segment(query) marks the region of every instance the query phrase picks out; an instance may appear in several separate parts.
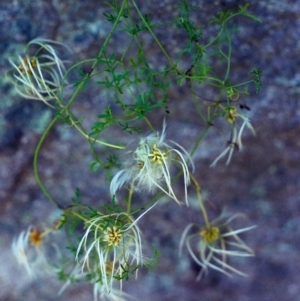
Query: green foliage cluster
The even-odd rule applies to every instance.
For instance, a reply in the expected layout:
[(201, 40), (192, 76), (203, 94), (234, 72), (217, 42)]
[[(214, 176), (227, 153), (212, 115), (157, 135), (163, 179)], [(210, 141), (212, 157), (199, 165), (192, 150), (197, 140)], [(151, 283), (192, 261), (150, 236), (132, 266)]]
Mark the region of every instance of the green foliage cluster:
[[(136, 224), (146, 214), (151, 214), (151, 210), (164, 194), (181, 205), (183, 196), (178, 197), (173, 190), (174, 183), (182, 178), (185, 189), (185, 200), (188, 205), (187, 187), (190, 183), (196, 192), (202, 216), (197, 224), (190, 223), (184, 231), (180, 245), (180, 253), (185, 245), (192, 258), (202, 268), (199, 277), (210, 268), (228, 275), (232, 273), (243, 274), (228, 264), (226, 256), (250, 256), (254, 253), (237, 235), (242, 232), (252, 229), (252, 227), (234, 230), (229, 225), (236, 216), (227, 218), (222, 215), (219, 219), (211, 221), (201, 195), (200, 183), (193, 174), (193, 156), (200, 146), (206, 134), (218, 119), (229, 128), (231, 135), (226, 148), (212, 164), (213, 166), (226, 155), (229, 163), (235, 150), (242, 149), (242, 135), (245, 127), (256, 133), (244, 112), (250, 109), (245, 103), (245, 98), (253, 88), (257, 93), (261, 88), (261, 70), (256, 66), (246, 72), (249, 79), (239, 82), (232, 73), (233, 41), (238, 30), (234, 23), (237, 18), (249, 18), (256, 22), (261, 21), (250, 13), (248, 5), (239, 6), (236, 10), (223, 11), (213, 16), (207, 26), (198, 24), (191, 15), (200, 9), (190, 4), (188, 0), (180, 0), (176, 6), (178, 12), (175, 18), (165, 23), (155, 22), (150, 14), (143, 14), (134, 0), (106, 1), (107, 9), (102, 15), (112, 26), (98, 53), (93, 57), (73, 64), (69, 69), (64, 69), (67, 63), (59, 58), (59, 48), (65, 46), (56, 42), (40, 39), (31, 42), (26, 49), (25, 56), (18, 56), (19, 64), (11, 60), (13, 68), (6, 73), (22, 97), (40, 100), (52, 108), (56, 114), (45, 130), (37, 146), (34, 158), (34, 170), (37, 181), (44, 193), (55, 206), (62, 210), (62, 216), (55, 226), (42, 230), (33, 232), (32, 228), (14, 243), (14, 253), (20, 258), (20, 250), (25, 247), (36, 249), (38, 255), (45, 238), (65, 229), (68, 254), (63, 253), (63, 263), (52, 264), (53, 270), (65, 284), (64, 288), (71, 283), (85, 280), (93, 284), (95, 294), (111, 300), (126, 300), (129, 296), (115, 289), (115, 282), (129, 279), (142, 267), (151, 268), (158, 263), (159, 251), (154, 247), (153, 258), (144, 257), (141, 249), (148, 244), (142, 242), (142, 232)], [(89, 170), (106, 173), (111, 199), (95, 208), (84, 203), (78, 189), (68, 206), (62, 206), (52, 195), (40, 176), (38, 159), (42, 146), (50, 131), (58, 121), (75, 128), (89, 144), (93, 158)], [(178, 100), (170, 99), (170, 90), (183, 84), (192, 92), (184, 101), (194, 106), (204, 127), (202, 131), (194, 142), (189, 153), (178, 143), (166, 143), (164, 120), (162, 132), (157, 132), (152, 123), (153, 117), (166, 115)], [(102, 112), (95, 112), (96, 120), (89, 130), (82, 125), (83, 116), (76, 117), (72, 110), (72, 105), (92, 83), (97, 85), (100, 91), (105, 91), (110, 100)], [(153, 133), (141, 139), (136, 150), (129, 152), (133, 156), (125, 163), (119, 158), (127, 152), (125, 143), (108, 136), (112, 127), (120, 131), (126, 140), (141, 136), (146, 125)], [(175, 53), (167, 50), (166, 41), (155, 34), (161, 28), (174, 30), (181, 37), (180, 50)], [(127, 38), (123, 54), (111, 50), (111, 39), (120, 32)], [(145, 43), (148, 38), (159, 51), (164, 62), (161, 66), (155, 65)], [(198, 92), (211, 87), (215, 99), (207, 99)], [(127, 197), (119, 202), (117, 197), (119, 188), (127, 192)], [(70, 82), (70, 74), (76, 70), (80, 78), (75, 82)], [(29, 270), (33, 271), (34, 262), (24, 257)], [(134, 204), (135, 194), (142, 196), (143, 203)], [(66, 98), (65, 89), (73, 89), (72, 97)], [(206, 39), (210, 27), (215, 34)], [(87, 65), (89, 72), (84, 71)], [(174, 167), (178, 172), (174, 174)]]

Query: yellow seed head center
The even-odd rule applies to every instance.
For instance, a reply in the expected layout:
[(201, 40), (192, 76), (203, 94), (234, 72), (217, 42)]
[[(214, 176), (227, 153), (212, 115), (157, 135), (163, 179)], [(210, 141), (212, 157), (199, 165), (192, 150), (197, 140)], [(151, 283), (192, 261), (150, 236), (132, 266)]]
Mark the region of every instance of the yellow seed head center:
[(122, 236), (121, 230), (119, 229), (115, 226), (111, 227), (108, 227), (105, 233), (105, 236), (103, 240), (107, 242), (108, 244), (108, 246), (118, 246), (121, 240)]
[(43, 236), (41, 231), (37, 229), (32, 229), (30, 232), (29, 236), (29, 240), (32, 246), (37, 247), (39, 247), (41, 244), (43, 240)]
[(167, 160), (166, 152), (164, 151), (159, 150), (156, 144), (154, 144), (152, 150), (152, 154), (151, 152), (148, 156), (151, 162), (154, 162), (158, 164), (162, 164), (163, 163), (166, 158)]
[(236, 107), (229, 109), (227, 112), (226, 120), (231, 124), (233, 124), (238, 116), (238, 113), (236, 111)]
[(218, 239), (220, 235), (220, 231), (218, 227), (210, 226), (209, 227), (203, 228), (200, 232), (201, 237), (208, 243), (211, 243)]
[[(37, 67), (37, 61), (36, 57), (31, 57), (30, 59), (27, 55), (22, 61), (22, 65), (21, 63), (18, 67), (20, 71), (24, 74), (32, 75), (32, 73), (31, 68), (36, 69)], [(30, 69), (30, 65), (31, 67)]]

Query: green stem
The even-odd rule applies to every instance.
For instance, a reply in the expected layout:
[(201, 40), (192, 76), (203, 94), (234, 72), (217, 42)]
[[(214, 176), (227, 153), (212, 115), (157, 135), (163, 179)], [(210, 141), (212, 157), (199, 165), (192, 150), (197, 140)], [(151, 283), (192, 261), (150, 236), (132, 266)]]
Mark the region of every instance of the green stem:
[(234, 85), (231, 86), (234, 88), (245, 85), (255, 82), (252, 80), (247, 80), (249, 81), (245, 81), (245, 82)]
[(72, 213), (71, 214), (77, 217), (85, 222), (89, 222), (89, 219), (86, 218), (80, 214), (73, 210), (68, 212)]
[(168, 60), (171, 66), (176, 70), (177, 74), (180, 74), (179, 70), (178, 70), (176, 65), (166, 51), (154, 33), (151, 28), (146, 21), (140, 11), (134, 0), (131, 0), (133, 4), (133, 5), (136, 9), (140, 17), (147, 29), (150, 33), (154, 39), (161, 50)]
[(195, 97), (195, 96), (199, 96), (194, 92), (194, 82), (192, 82), (192, 90), (191, 88), (192, 94), (192, 101), (193, 101), (197, 111), (199, 115), (204, 121), (205, 122), (207, 123), (207, 120), (203, 114), (198, 102), (196, 98)]
[[(38, 158), (40, 150), (49, 132), (52, 128), (59, 118), (58, 114), (50, 123), (43, 134), (39, 141), (34, 154), (34, 160), (33, 164), (35, 177), (41, 189), (48, 199), (59, 208), (63, 207), (56, 201), (54, 199), (51, 195), (47, 190), (42, 181), (38, 169)], [(124, 0), (112, 29), (103, 44), (98, 54), (99, 59), (106, 48), (107, 45), (116, 29), (124, 10), (128, 0)], [(77, 88), (71, 97), (68, 103), (62, 110), (59, 114), (62, 114), (68, 110), (84, 86), (86, 81), (91, 74), (87, 74), (77, 87)], [(99, 62), (97, 59), (92, 65), (91, 70), (95, 69)]]
[(211, 125), (209, 124), (207, 124), (205, 128), (202, 132), (200, 136), (197, 140), (192, 150), (190, 156), (191, 154), (191, 158), (192, 157), (198, 148), (199, 145), (205, 136), (207, 132)]
[(48, 133), (55, 123), (57, 121), (58, 117), (55, 117), (50, 123), (39, 141), (37, 146), (35, 150), (33, 164), (35, 177), (41, 189), (48, 199), (59, 208), (61, 208), (61, 205), (58, 204), (50, 194), (45, 187), (41, 179), (38, 169), (38, 156), (42, 145)]
[(127, 201), (127, 210), (128, 216), (131, 212), (131, 206), (132, 200), (133, 190), (134, 192), (133, 187), (133, 182), (130, 187)]
[[(223, 81), (224, 83), (226, 82), (230, 72), (231, 62), (230, 58), (231, 58), (232, 47), (231, 44), (231, 40), (232, 39), (228, 38), (228, 55), (224, 54), (225, 58), (227, 61), (227, 67), (225, 76)], [(223, 50), (222, 52), (220, 48), (220, 50), (223, 54)]]
[(195, 177), (191, 174), (190, 175), (191, 179), (195, 186), (196, 190), (197, 196), (199, 203), (203, 216), (207, 229), (210, 225), (207, 213), (204, 205), (203, 202), (201, 195), (201, 190), (200, 186)]
[(150, 128), (153, 132), (156, 132), (154, 128), (146, 116), (144, 116), (144, 119)]
[(109, 147), (117, 149), (123, 149), (126, 147), (122, 146), (116, 145), (104, 142), (91, 137), (87, 134), (86, 133), (76, 121), (71, 117), (70, 116), (72, 124), (87, 140), (94, 142), (92, 143), (97, 143)]

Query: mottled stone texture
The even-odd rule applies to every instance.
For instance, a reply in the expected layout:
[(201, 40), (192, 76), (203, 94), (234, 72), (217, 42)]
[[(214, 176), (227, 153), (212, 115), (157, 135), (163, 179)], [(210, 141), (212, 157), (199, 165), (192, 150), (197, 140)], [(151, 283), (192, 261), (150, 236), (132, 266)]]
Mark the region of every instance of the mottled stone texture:
[[(266, 1), (250, 0), (250, 11), (263, 20), (262, 25), (240, 17), (236, 25), (241, 29), (234, 42), (233, 68), (237, 78), (242, 78), (255, 64), (263, 70), (263, 90), (257, 95), (248, 96), (246, 104), (251, 107), (250, 116), (258, 135), (254, 137), (249, 133), (244, 139), (244, 151), (235, 154), (228, 168), (222, 163), (210, 170), (209, 165), (222, 149), (224, 142), (215, 130), (208, 136), (196, 157), (196, 174), (201, 184), (207, 201), (211, 203), (210, 214), (216, 215), (225, 205), (231, 213), (245, 212), (248, 218), (241, 222), (241, 226), (256, 224), (258, 228), (244, 235), (243, 239), (256, 251), (256, 257), (233, 263), (238, 267), (249, 274), (248, 278), (230, 278), (213, 271), (199, 283), (195, 281), (198, 269), (187, 256), (180, 259), (176, 251), (181, 234), (187, 222), (196, 220), (198, 215), (190, 209), (180, 208), (172, 201), (155, 207), (140, 223), (149, 242), (162, 248), (160, 265), (149, 273), (140, 273), (138, 280), (125, 283), (125, 290), (141, 300), (174, 301), (230, 301), (248, 301), (252, 300), (267, 301), (281, 300), (300, 301), (300, 268), (299, 257), (300, 235), (300, 204), (299, 200), (300, 176), (299, 150), (300, 120), (299, 96), (300, 92), (300, 4), (298, 0)], [(12, 238), (31, 223), (43, 225), (54, 209), (40, 191), (35, 181), (32, 169), (33, 153), (41, 132), (52, 114), (49, 108), (38, 102), (21, 99), (10, 86), (1, 78), (0, 125), (0, 250), (1, 254), (0, 275), (0, 300), (9, 301), (92, 300), (92, 288), (86, 284), (68, 288), (62, 297), (55, 295), (62, 285), (55, 279), (44, 278), (31, 281), (12, 257), (10, 249)], [(2, 58), (0, 62), (2, 73), (9, 67), (7, 58), (20, 52), (25, 44), (32, 39), (40, 36), (64, 42), (73, 50), (72, 61), (95, 56), (110, 26), (103, 18), (104, 7), (102, 1), (78, 0), (51, 1), (11, 0), (2, 0), (0, 4), (0, 47)], [(63, 125), (57, 124), (47, 139), (40, 157), (41, 172), (46, 185), (61, 202), (67, 204), (77, 187), (81, 189), (86, 201), (94, 204), (107, 202), (107, 183), (101, 174), (92, 174), (87, 168), (90, 158), (89, 147), (73, 129), (65, 133)], [(189, 101), (191, 96), (186, 86), (170, 91), (170, 101), (168, 120), (168, 137), (181, 143), (188, 148), (190, 139), (195, 139), (203, 127)], [(99, 91), (91, 85), (73, 107), (75, 111), (94, 118), (108, 102), (105, 91)], [(167, 20), (174, 15), (176, 0), (146, 1), (139, 0), (143, 13), (151, 13), (156, 20)], [(242, 1), (200, 1), (193, 1), (203, 7), (195, 17), (200, 24), (205, 24), (211, 15), (223, 9), (235, 9)], [(169, 50), (176, 49), (180, 40), (180, 34), (159, 29), (157, 33)], [(145, 41), (154, 64), (164, 63), (152, 41)], [(115, 37), (113, 46), (116, 53), (121, 53), (126, 39), (120, 31)], [(160, 129), (164, 112), (153, 122)]]

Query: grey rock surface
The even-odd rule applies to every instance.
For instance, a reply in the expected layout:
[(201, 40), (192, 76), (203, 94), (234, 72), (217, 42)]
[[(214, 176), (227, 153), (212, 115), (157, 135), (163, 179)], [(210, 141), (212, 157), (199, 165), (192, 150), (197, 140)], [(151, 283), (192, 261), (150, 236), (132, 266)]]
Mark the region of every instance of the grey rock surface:
[[(255, 251), (257, 257), (235, 262), (236, 266), (249, 274), (247, 278), (236, 277), (230, 278), (212, 271), (199, 282), (195, 281), (198, 269), (188, 257), (179, 258), (176, 250), (187, 219), (196, 220), (196, 214), (190, 208), (178, 208), (174, 202), (168, 202), (155, 207), (141, 222), (140, 226), (145, 229), (144, 235), (150, 245), (154, 243), (162, 247), (160, 263), (152, 272), (139, 274), (139, 278), (125, 283), (124, 290), (140, 300), (169, 301), (173, 300), (186, 301), (206, 300), (211, 301), (248, 301), (252, 300), (267, 301), (281, 300), (300, 301), (300, 264), (299, 257), (300, 235), (300, 162), (299, 158), (300, 134), (300, 2), (296, 0), (268, 1), (254, 1), (250, 2), (250, 11), (263, 20), (261, 25), (248, 20), (239, 20), (238, 26), (241, 30), (234, 42), (234, 52), (233, 69), (239, 78), (255, 64), (263, 70), (263, 90), (257, 95), (248, 96), (247, 103), (251, 108), (250, 119), (258, 134), (254, 137), (250, 134), (244, 138), (244, 150), (235, 154), (228, 168), (222, 163), (212, 170), (209, 165), (220, 152), (223, 146), (217, 133), (209, 134), (196, 156), (196, 174), (200, 182), (207, 201), (214, 204), (211, 209), (212, 214), (217, 214), (219, 208), (226, 206), (231, 213), (246, 212), (247, 218), (242, 225), (258, 225), (257, 229), (245, 234), (243, 238)], [(42, 225), (55, 209), (46, 199), (36, 184), (32, 168), (32, 162), (34, 150), (43, 129), (53, 113), (41, 103), (21, 99), (4, 80), (0, 78), (0, 234), (0, 301), (93, 300), (92, 287), (88, 285), (72, 285), (60, 296), (56, 296), (63, 283), (47, 276), (31, 280), (14, 259), (10, 247), (13, 237), (32, 223)], [(99, 1), (55, 1), (3, 0), (0, 4), (0, 46), (2, 57), (0, 64), (2, 70), (9, 68), (7, 58), (21, 51), (28, 41), (40, 36), (64, 42), (73, 50), (72, 61), (95, 56), (110, 26), (103, 19), (104, 4)], [(40, 158), (41, 173), (46, 185), (61, 202), (67, 204), (78, 186), (86, 201), (95, 204), (108, 200), (107, 183), (103, 175), (89, 172), (88, 165), (91, 159), (88, 145), (83, 144), (83, 139), (72, 129), (65, 133), (63, 125), (57, 124), (44, 145)], [(190, 139), (197, 137), (199, 124), (197, 114), (186, 104), (190, 95), (185, 87), (172, 90), (168, 121), (168, 138), (180, 141), (188, 149)], [(105, 91), (98, 92), (97, 87), (92, 87), (84, 92), (84, 100), (74, 105), (74, 111), (81, 112), (86, 116), (95, 116), (94, 111), (103, 109), (106, 104)], [(156, 20), (166, 20), (172, 16), (177, 0), (145, 1), (139, 0), (143, 13), (151, 13)], [(214, 14), (223, 9), (235, 9), (240, 1), (221, 0), (209, 1), (194, 1), (202, 7), (196, 19), (204, 23)], [(179, 36), (159, 28), (158, 35), (166, 41), (168, 50), (176, 49)], [(122, 53), (125, 36), (118, 32), (113, 44), (117, 53)], [(153, 63), (161, 64), (157, 48), (149, 41), (149, 53), (155, 59)], [(164, 113), (153, 122), (160, 129)], [(87, 127), (93, 120), (86, 120)]]

